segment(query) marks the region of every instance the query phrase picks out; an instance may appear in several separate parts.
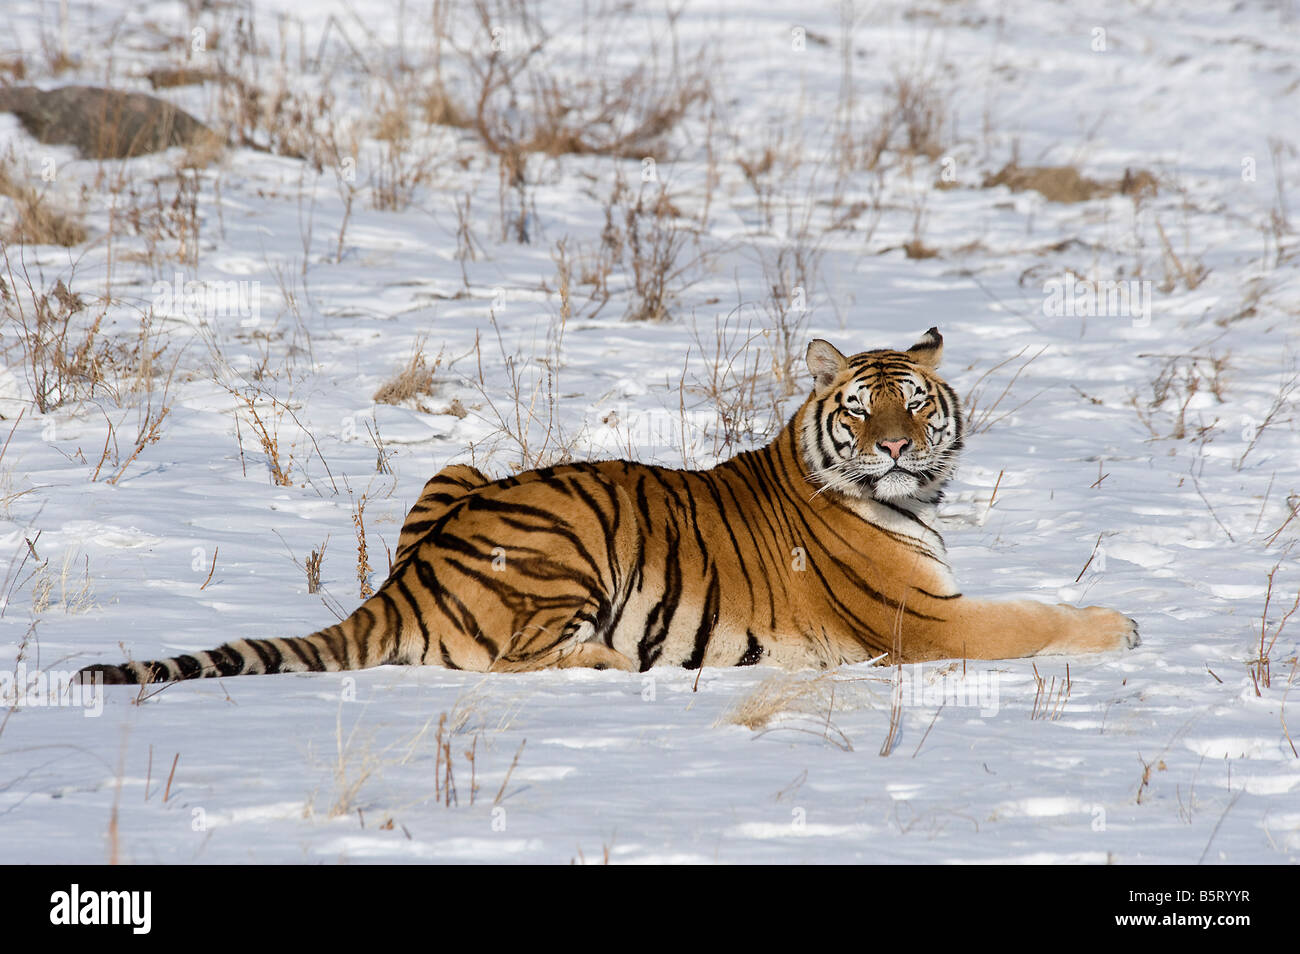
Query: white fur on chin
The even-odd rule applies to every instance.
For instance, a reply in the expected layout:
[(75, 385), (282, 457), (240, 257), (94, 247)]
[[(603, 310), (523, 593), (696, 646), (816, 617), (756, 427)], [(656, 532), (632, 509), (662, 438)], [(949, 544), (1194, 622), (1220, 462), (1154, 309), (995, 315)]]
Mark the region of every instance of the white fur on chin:
[(879, 479), (874, 486), (874, 496), (880, 500), (889, 501), (899, 500), (915, 495), (919, 489), (919, 482), (914, 476), (898, 470), (894, 470)]

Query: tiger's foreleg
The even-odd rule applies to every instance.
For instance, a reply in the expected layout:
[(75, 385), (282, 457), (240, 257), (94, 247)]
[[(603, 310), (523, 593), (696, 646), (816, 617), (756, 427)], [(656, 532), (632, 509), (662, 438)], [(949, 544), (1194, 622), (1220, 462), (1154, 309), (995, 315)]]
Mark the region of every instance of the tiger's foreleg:
[(1095, 606), (1082, 608), (1064, 604), (1053, 605), (1029, 600), (1001, 602), (960, 598), (947, 608), (942, 620), (903, 628), (903, 657), (912, 660), (932, 658), (1010, 659), (1042, 654), (1092, 653), (1133, 648), (1141, 642), (1135, 621), (1113, 610)]

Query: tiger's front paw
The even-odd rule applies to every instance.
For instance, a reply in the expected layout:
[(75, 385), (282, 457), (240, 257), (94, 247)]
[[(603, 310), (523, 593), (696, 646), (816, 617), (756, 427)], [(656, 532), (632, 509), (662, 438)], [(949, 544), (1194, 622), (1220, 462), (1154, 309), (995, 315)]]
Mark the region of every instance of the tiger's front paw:
[(1074, 653), (1097, 652), (1132, 649), (1141, 644), (1137, 621), (1113, 610), (1097, 606), (1078, 608), (1061, 603), (1061, 608), (1071, 614), (1072, 618), (1064, 636), (1045, 647), (1044, 653)]

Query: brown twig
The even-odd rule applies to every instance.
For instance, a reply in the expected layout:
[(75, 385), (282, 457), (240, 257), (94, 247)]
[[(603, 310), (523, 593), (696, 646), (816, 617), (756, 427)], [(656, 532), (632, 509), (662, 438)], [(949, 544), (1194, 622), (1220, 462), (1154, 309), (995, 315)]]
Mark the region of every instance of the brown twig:
[(913, 753), (912, 758), (916, 757), (935, 724), (945, 705), (941, 704), (935, 713), (930, 723)]
[(147, 444), (156, 442), (159, 438), (158, 430), (170, 411), (170, 407), (163, 407), (155, 419), (146, 416), (147, 431), (143, 426), (137, 440), (135, 448), (113, 477), (109, 478), (109, 483), (116, 485), (127, 469), (143, 450)]
[(1078, 583), (1094, 559), (1101, 542), (1102, 535), (1100, 532), (1091, 554), (1087, 561), (1077, 576), (1074, 582)]
[(214, 574), (217, 561), (217, 557), (219, 552), (219, 547), (213, 549), (214, 551), (210, 571), (204, 582), (200, 587), (200, 591), (204, 590), (211, 580)]
[(165, 788), (163, 800), (164, 805), (168, 800), (172, 784), (179, 759), (179, 752), (177, 752), (174, 758)]
[(1004, 470), (1000, 470), (1000, 471), (991, 495), (987, 510), (990, 511), (995, 502), (997, 493), (1000, 486), (1000, 482), (1004, 475)]
[(15, 421), (2, 448), (0, 448), (0, 461), (4, 457), (10, 442), (25, 413), (27, 408), (23, 407)]
[(102, 467), (108, 456), (109, 445), (112, 435), (112, 428), (110, 423), (110, 429), (106, 437), (104, 446), (101, 457), (92, 477), (92, 482), (96, 482), (100, 473)]
[(521, 743), (516, 752), (509, 768), (493, 802), (494, 807), (499, 804), (505, 792), (506, 787), (511, 776), (517, 764), (526, 743), (526, 738)]

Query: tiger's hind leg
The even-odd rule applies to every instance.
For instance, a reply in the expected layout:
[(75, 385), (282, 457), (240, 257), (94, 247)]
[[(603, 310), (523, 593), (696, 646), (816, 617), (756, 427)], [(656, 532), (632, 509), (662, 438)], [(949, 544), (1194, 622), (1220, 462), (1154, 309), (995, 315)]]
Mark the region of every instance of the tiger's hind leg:
[(613, 669), (634, 672), (639, 671), (637, 664), (622, 653), (600, 643), (580, 643), (556, 663), (556, 668), (590, 668), (598, 670), (609, 670)]
[(553, 652), (514, 659), (505, 657), (497, 660), (489, 670), (495, 672), (513, 672), (534, 671), (553, 668), (589, 668), (597, 670), (620, 670), (632, 672), (638, 671), (638, 665), (622, 653), (599, 643), (585, 642), (562, 647)]
[[(581, 666), (633, 669), (632, 662), (599, 642), (615, 626), (637, 577), (641, 554), (633, 501), (622, 488), (591, 472), (577, 469), (524, 481), (490, 482), (473, 468), (457, 467), (438, 474), (404, 531), (407, 550), (381, 589), (344, 620), (307, 637), (237, 640), (214, 650), (143, 663), (86, 667), (81, 676), (107, 683), (143, 683), (247, 674), (354, 670), (389, 664), (423, 664), (478, 671), (508, 671)], [(432, 528), (422, 533), (417, 524), (434, 516)]]
[(634, 502), (624, 489), (590, 470), (575, 467), (539, 472), (532, 480), (494, 482), (455, 505), (414, 547), (405, 562), (395, 567), (394, 591), (424, 592), (415, 623), (398, 651), (399, 660), (482, 671), (526, 671), (546, 668), (587, 666), (632, 669), (632, 661), (607, 648), (639, 573), (641, 546)]
[(491, 483), (491, 479), (476, 468), (462, 463), (446, 466), (427, 482), (419, 498), (408, 514), (403, 524), (394, 558), (394, 564), (400, 562), (454, 503), (480, 487)]

